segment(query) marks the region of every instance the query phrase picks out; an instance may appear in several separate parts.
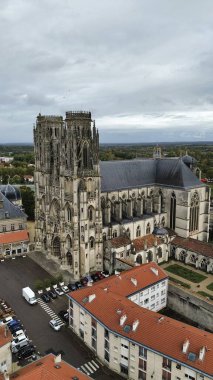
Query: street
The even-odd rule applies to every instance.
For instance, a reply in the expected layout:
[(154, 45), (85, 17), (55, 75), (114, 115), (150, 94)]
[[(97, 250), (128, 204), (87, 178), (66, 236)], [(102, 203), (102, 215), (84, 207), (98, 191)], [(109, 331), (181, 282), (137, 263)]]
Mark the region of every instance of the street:
[[(34, 290), (35, 281), (39, 279), (42, 280), (52, 277), (28, 257), (20, 257), (13, 260), (8, 259), (0, 263), (0, 297), (7, 301), (14, 310), (17, 316), (21, 321), (27, 331), (27, 334), (42, 356), (51, 352), (55, 354), (61, 353), (63, 359), (75, 367), (79, 368), (90, 376), (96, 379), (121, 379), (121, 377), (113, 373), (99, 362), (95, 356), (71, 330), (64, 325), (59, 332), (54, 331), (49, 325), (51, 317), (39, 304), (34, 305), (30, 305), (22, 298), (22, 288), (28, 286)], [(63, 309), (67, 310), (68, 304), (66, 294), (47, 304), (56, 314)]]

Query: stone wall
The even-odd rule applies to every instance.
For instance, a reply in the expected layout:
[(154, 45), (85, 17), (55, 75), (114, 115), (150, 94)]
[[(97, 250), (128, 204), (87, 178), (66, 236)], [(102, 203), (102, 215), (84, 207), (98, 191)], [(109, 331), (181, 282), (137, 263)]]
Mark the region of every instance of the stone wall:
[(205, 301), (197, 297), (174, 285), (169, 284), (168, 293), (168, 297), (167, 306), (178, 313), (195, 322), (199, 324), (199, 326), (213, 332), (213, 304)]

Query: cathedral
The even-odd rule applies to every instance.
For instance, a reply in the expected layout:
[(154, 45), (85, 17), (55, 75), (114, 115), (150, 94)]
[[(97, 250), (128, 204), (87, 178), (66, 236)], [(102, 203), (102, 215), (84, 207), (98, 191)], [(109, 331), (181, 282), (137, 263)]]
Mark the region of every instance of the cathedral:
[(59, 264), (61, 269), (68, 270), (75, 280), (88, 273), (101, 270), (105, 267), (112, 265), (116, 258), (134, 264), (139, 264), (151, 261), (166, 261), (171, 254), (171, 241), (178, 235), (180, 238), (208, 242), (209, 218), (209, 188), (198, 179), (200, 173), (191, 157), (187, 155), (179, 158), (162, 158), (159, 146), (152, 159), (141, 159), (99, 162), (99, 134), (90, 112), (67, 112), (65, 118), (61, 116), (46, 116), (38, 115), (34, 129), (35, 157), (35, 195), (36, 199), (35, 212), (35, 235), (36, 249), (44, 253)]

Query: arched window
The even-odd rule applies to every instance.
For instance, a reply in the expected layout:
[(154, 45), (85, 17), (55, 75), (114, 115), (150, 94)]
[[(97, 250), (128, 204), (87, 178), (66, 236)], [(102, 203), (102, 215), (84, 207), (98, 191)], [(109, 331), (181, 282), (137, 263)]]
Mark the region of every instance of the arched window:
[(141, 254), (138, 254), (136, 258), (136, 263), (138, 264), (142, 264), (142, 258)]
[(176, 214), (176, 196), (174, 192), (173, 192), (171, 196), (170, 207), (170, 228), (174, 230), (175, 230)]
[(72, 212), (71, 208), (67, 205), (65, 209), (65, 218), (67, 222), (71, 222), (72, 218)]
[(164, 228), (165, 224), (165, 217), (162, 217), (161, 222), (161, 224)]
[(141, 235), (141, 230), (140, 226), (137, 226), (136, 233), (136, 237), (140, 237)]
[(84, 227), (82, 225), (81, 227), (81, 231), (83, 234), (84, 230)]
[(94, 209), (91, 205), (88, 209), (88, 217), (89, 221), (93, 221), (94, 219)]
[(117, 230), (113, 230), (112, 235), (113, 238), (117, 237)]
[(180, 261), (185, 263), (185, 259), (187, 255), (185, 251), (183, 250), (182, 250), (179, 255), (179, 259)]
[(153, 260), (153, 254), (151, 250), (149, 250), (147, 254), (147, 258), (148, 262), (154, 261)]
[(151, 230), (151, 227), (149, 222), (146, 227), (146, 235), (150, 234)]
[(81, 242), (84, 242), (84, 235), (81, 235)]
[(103, 233), (103, 241), (106, 241), (106, 233)]
[(199, 228), (199, 197), (197, 193), (194, 193), (191, 199), (190, 212), (190, 213), (189, 232), (193, 232), (198, 230)]
[(69, 234), (66, 238), (66, 246), (67, 250), (70, 250), (72, 246), (71, 236), (70, 238)]
[(95, 241), (94, 237), (90, 237), (89, 241), (90, 243), (90, 248), (93, 249), (95, 245)]
[(129, 228), (126, 230), (126, 235), (130, 238), (131, 238), (131, 234)]
[(158, 258), (162, 258), (162, 249), (160, 246), (157, 251)]
[(86, 168), (88, 167), (88, 147), (86, 143), (83, 148), (83, 167)]
[(53, 255), (59, 257), (61, 256), (60, 245), (60, 240), (58, 236), (56, 236), (53, 241), (52, 247), (53, 249)]

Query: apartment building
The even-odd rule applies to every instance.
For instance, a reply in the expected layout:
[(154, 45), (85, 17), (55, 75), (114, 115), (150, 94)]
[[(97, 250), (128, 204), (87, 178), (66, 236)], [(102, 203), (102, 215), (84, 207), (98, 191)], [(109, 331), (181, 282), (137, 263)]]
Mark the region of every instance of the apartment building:
[[(129, 379), (156, 380), (181, 380), (185, 379), (196, 380), (201, 380), (213, 379), (213, 338), (211, 334), (154, 312), (157, 308), (155, 299), (155, 307), (151, 307), (151, 296), (167, 289), (167, 278), (162, 269), (152, 262), (122, 273), (120, 276), (113, 276), (91, 286), (69, 294), (69, 313), (70, 317), (69, 324), (72, 329), (99, 358), (102, 362), (114, 371)], [(148, 295), (150, 299), (146, 305), (145, 301)], [(145, 285), (143, 289), (141, 285), (143, 281)], [(165, 292), (161, 297), (167, 296)], [(149, 279), (153, 280), (149, 285)], [(148, 294), (144, 293), (149, 290)]]
[(10, 347), (11, 345), (11, 334), (8, 328), (4, 326), (0, 326), (0, 373), (8, 372), (9, 374), (12, 370), (12, 355)]

